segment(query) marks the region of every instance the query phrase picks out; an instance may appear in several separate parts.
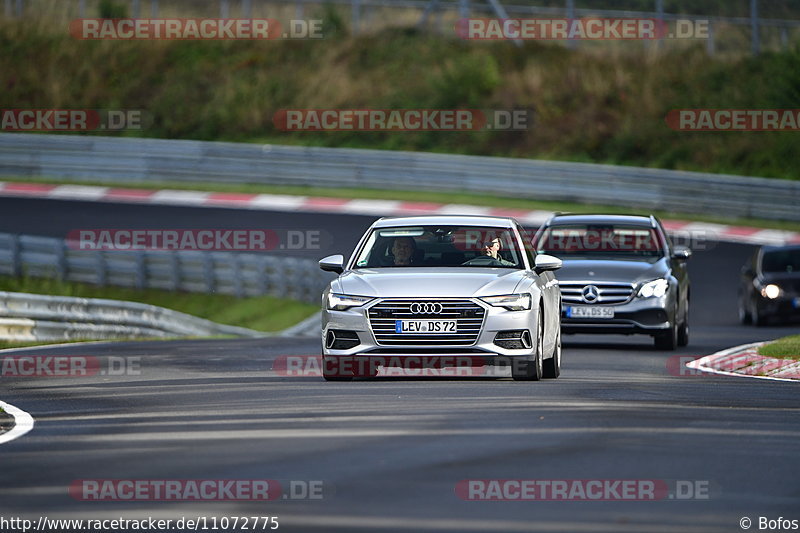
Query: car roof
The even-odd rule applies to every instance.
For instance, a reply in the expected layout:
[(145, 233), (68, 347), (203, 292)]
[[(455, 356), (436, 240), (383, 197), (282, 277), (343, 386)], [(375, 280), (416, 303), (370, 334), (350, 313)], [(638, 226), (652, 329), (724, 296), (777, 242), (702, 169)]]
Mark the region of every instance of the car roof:
[(577, 224), (600, 224), (604, 223), (613, 224), (624, 224), (628, 225), (652, 227), (654, 222), (654, 218), (642, 215), (627, 215), (605, 214), (557, 214), (550, 218), (546, 225)]
[(480, 226), (506, 228), (513, 228), (515, 223), (514, 219), (506, 217), (501, 217), (474, 215), (424, 215), (420, 216), (383, 217), (373, 224), (373, 227), (378, 228), (415, 225), (425, 226), (446, 225), (473, 226)]

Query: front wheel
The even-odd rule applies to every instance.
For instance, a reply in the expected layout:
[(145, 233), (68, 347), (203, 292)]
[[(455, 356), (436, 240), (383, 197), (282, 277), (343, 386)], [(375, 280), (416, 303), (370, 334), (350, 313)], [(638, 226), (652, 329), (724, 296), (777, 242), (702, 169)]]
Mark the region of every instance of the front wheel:
[(343, 358), (323, 356), (322, 363), (322, 374), (325, 381), (336, 382), (350, 381), (354, 378), (351, 367), (350, 367), (343, 363)]
[(677, 341), (677, 345), (682, 347), (688, 345), (689, 341), (689, 312), (687, 308), (684, 320), (681, 324), (678, 329)]
[(655, 335), (654, 341), (656, 349), (670, 351), (676, 350), (678, 343), (678, 327), (676, 322), (673, 322), (667, 331)]
[(543, 377), (549, 379), (554, 379), (559, 377), (560, 373), (560, 367), (562, 350), (561, 341), (561, 332), (559, 327), (552, 357), (543, 361)]
[(538, 381), (542, 378), (543, 372), (543, 365), (542, 361), (543, 353), (543, 338), (544, 336), (542, 316), (540, 313), (536, 349), (533, 361), (524, 361), (516, 359), (512, 361), (512, 379), (519, 381)]

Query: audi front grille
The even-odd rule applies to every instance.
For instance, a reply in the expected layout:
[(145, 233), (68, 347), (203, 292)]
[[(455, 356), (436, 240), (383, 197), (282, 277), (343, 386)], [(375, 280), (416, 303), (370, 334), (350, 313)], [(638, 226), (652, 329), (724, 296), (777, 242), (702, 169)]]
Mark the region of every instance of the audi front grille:
[[(485, 309), (471, 300), (463, 299), (452, 300), (440, 299), (385, 299), (372, 306), (368, 310), (369, 321), (378, 346), (438, 346), (442, 347), (455, 346), (470, 346), (476, 343), (482, 327), (485, 314)], [(409, 320), (456, 320), (456, 333), (417, 334), (411, 333), (396, 334), (395, 321), (400, 319)]]
[[(627, 303), (634, 296), (634, 287), (631, 283), (613, 282), (599, 282), (595, 283), (587, 282), (582, 282), (560, 281), (559, 284), (562, 296), (562, 302), (571, 304), (588, 305), (596, 304), (603, 305)], [(587, 299), (583, 298), (585, 293), (591, 296)], [(586, 289), (590, 287), (594, 287), (596, 291)]]

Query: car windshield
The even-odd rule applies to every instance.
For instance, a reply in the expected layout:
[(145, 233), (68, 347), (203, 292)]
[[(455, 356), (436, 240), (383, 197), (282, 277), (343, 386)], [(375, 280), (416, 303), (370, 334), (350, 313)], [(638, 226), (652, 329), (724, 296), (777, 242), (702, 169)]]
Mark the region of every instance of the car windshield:
[(550, 226), (536, 238), (535, 248), (538, 253), (546, 253), (559, 257), (575, 259), (630, 259), (635, 258), (656, 259), (664, 256), (664, 245), (654, 228), (639, 226), (604, 224), (592, 225), (578, 224)]
[(770, 273), (800, 273), (800, 248), (796, 249), (779, 250), (764, 252), (762, 260), (762, 271)]
[(512, 230), (507, 228), (445, 225), (447, 226), (418, 226), (379, 228), (373, 230), (358, 253), (354, 268), (423, 267), (471, 267), (524, 268), (524, 262)]

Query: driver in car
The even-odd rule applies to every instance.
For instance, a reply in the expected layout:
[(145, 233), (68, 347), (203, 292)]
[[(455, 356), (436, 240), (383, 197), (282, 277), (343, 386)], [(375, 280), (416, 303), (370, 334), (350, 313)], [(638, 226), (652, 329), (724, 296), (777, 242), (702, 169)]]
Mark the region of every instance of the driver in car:
[(496, 237), (496, 238), (485, 241), (482, 247), (482, 254), (464, 263), (465, 266), (503, 266), (516, 267), (516, 264), (508, 261), (499, 255), (499, 252), (502, 246), (500, 237)]
[(416, 244), (413, 238), (409, 237), (399, 237), (394, 240), (391, 250), (392, 255), (394, 259), (393, 264), (395, 266), (412, 266), (414, 253), (416, 250)]
[(498, 237), (484, 243), (483, 250), (483, 255), (491, 257), (502, 265), (505, 266), (515, 266), (515, 264), (506, 260), (499, 256), (499, 252), (501, 248), (501, 239)]

